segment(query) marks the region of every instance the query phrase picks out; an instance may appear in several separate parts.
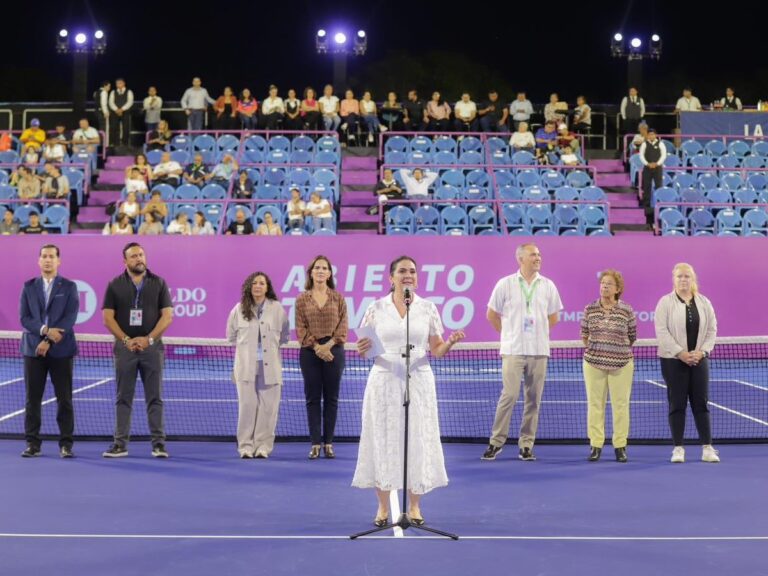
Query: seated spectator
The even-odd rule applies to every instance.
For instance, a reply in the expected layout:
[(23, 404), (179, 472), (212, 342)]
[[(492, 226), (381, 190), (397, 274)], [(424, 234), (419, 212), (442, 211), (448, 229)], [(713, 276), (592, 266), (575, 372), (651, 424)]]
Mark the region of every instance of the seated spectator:
[(488, 100), (482, 103), (478, 112), (480, 126), (483, 132), (506, 132), (507, 120), (509, 113), (506, 105), (499, 100), (499, 96), (497, 90), (491, 90), (488, 94)]
[(31, 212), (29, 215), (28, 225), (21, 228), (20, 234), (34, 234), (38, 235), (43, 234), (48, 234), (48, 232), (42, 225), (40, 221), (40, 215), (36, 212)]
[(155, 183), (166, 183), (173, 186), (178, 186), (183, 171), (179, 163), (171, 159), (171, 156), (169, 152), (164, 152), (161, 158), (161, 162), (154, 167), (152, 174), (152, 181)]
[(579, 140), (576, 134), (569, 131), (567, 125), (563, 123), (558, 126), (557, 143), (558, 148), (562, 150), (562, 149), (569, 145), (576, 154), (580, 150)]
[(0, 235), (16, 235), (20, 233), (20, 228), (19, 224), (15, 219), (14, 213), (12, 209), (7, 208), (4, 213), (2, 222), (0, 222)]
[(477, 131), (477, 107), (474, 101), (471, 100), (468, 91), (461, 94), (461, 100), (456, 102), (454, 106), (454, 113), (455, 119), (454, 124), (455, 130), (459, 132), (466, 131)]
[(126, 177), (129, 177), (134, 169), (138, 170), (141, 177), (145, 182), (147, 188), (150, 186), (152, 181), (152, 168), (149, 164), (145, 154), (140, 153), (135, 156), (134, 163), (126, 168)]
[(304, 125), (304, 121), (301, 115), (301, 103), (297, 98), (295, 89), (289, 89), (287, 98), (284, 100), (285, 114), (283, 121), (283, 128), (286, 130), (302, 130)]
[(403, 118), (404, 120), (404, 111), (402, 106), (397, 99), (397, 95), (394, 91), (390, 91), (387, 96), (387, 101), (381, 106), (381, 117), (386, 128), (390, 130), (402, 131), (404, 128)]
[(252, 235), (254, 232), (251, 219), (247, 218), (244, 211), (240, 209), (238, 209), (235, 214), (235, 218), (229, 225), (224, 235)]
[(40, 199), (42, 191), (42, 183), (40, 178), (36, 175), (34, 171), (21, 165), (18, 170), (12, 175), (11, 184), (17, 186), (17, 194), (20, 199), (28, 201)]
[(307, 87), (304, 91), (304, 98), (301, 103), (301, 113), (306, 127), (311, 130), (321, 130), (321, 115), (319, 103), (316, 97), (316, 93), (312, 87)]
[(166, 230), (167, 234), (191, 235), (192, 231), (189, 221), (189, 217), (186, 211), (182, 211), (177, 214), (175, 219), (171, 221)]
[(387, 126), (381, 126), (378, 116), (377, 104), (372, 100), (372, 95), (370, 91), (364, 91), (363, 98), (360, 103), (360, 112), (362, 120), (366, 124), (368, 132), (368, 142), (373, 143), (375, 139), (375, 135), (383, 131), (387, 130)]
[(310, 218), (311, 226), (311, 231), (315, 231), (321, 228), (331, 228), (333, 223), (333, 213), (331, 205), (327, 199), (321, 198), (321, 194), (317, 191), (313, 191), (310, 196), (310, 201), (306, 204), (305, 215)]
[(204, 163), (202, 154), (196, 153), (193, 158), (193, 162), (188, 165), (185, 169), (183, 178), (186, 183), (196, 185), (200, 187), (204, 186), (209, 177), (208, 169)]
[(206, 218), (203, 212), (197, 211), (194, 217), (194, 223), (192, 229), (192, 235), (214, 235), (215, 231), (212, 225)]
[(46, 176), (43, 183), (42, 192), (47, 199), (66, 199), (69, 197), (70, 187), (68, 178), (62, 174), (60, 168), (54, 164), (46, 164), (45, 167)]
[(35, 166), (39, 163), (40, 159), (40, 155), (41, 149), (31, 148), (33, 147), (27, 147), (21, 159), (24, 165), (31, 167)]
[(86, 152), (91, 154), (95, 154), (100, 143), (100, 136), (97, 130), (89, 125), (89, 121), (84, 118), (79, 120), (79, 125), (78, 129), (74, 131), (72, 138), (72, 144), (73, 152)]
[(268, 130), (275, 130), (279, 128), (283, 120), (285, 112), (285, 106), (282, 98), (278, 97), (278, 88), (274, 85), (270, 85), (269, 90), (269, 94), (267, 98), (263, 100), (261, 110), (263, 127)]
[(408, 93), (406, 102), (403, 104), (404, 114), (404, 120), (405, 129), (411, 131), (422, 131), (427, 128), (429, 121), (425, 103), (420, 99), (416, 90), (410, 89)]
[(126, 214), (122, 213), (118, 213), (115, 223), (112, 224), (111, 229), (111, 235), (133, 235), (134, 231), (133, 224), (131, 218)]
[(544, 112), (545, 121), (548, 122), (553, 121), (556, 125), (563, 123), (567, 120), (567, 111), (568, 107), (566, 102), (561, 102), (557, 93), (551, 93), (549, 103), (545, 105)]
[(509, 112), (512, 122), (512, 130), (517, 131), (521, 122), (525, 122), (528, 123), (533, 112), (533, 108), (531, 103), (527, 98), (525, 92), (521, 91), (517, 93), (517, 98), (509, 105)]
[(8, 131), (0, 132), (0, 152), (4, 152), (12, 150), (13, 145), (13, 140), (11, 135)]
[(279, 236), (283, 234), (281, 225), (275, 222), (271, 212), (266, 212), (264, 215), (263, 222), (259, 224), (256, 230), (256, 236)]
[(574, 152), (571, 146), (565, 146), (562, 151), (560, 158), (561, 163), (568, 166), (575, 166), (579, 164), (579, 160), (577, 156)]
[(634, 136), (631, 142), (631, 150), (633, 154), (638, 153), (642, 145), (646, 140), (648, 136), (648, 125), (644, 120), (638, 124), (638, 133), (634, 135)]
[(147, 151), (158, 150), (165, 150), (170, 143), (173, 135), (166, 120), (160, 120), (156, 129), (150, 131), (147, 143)]
[(65, 145), (54, 137), (47, 139), (43, 146), (42, 151), (42, 157), (45, 162), (50, 163), (62, 163), (65, 159), (67, 150)]
[(339, 115), (339, 111), (340, 107), (339, 98), (333, 94), (333, 86), (329, 84), (324, 87), (324, 95), (318, 101), (323, 122), (326, 131), (337, 131), (341, 123), (341, 119)]
[(683, 111), (690, 111), (695, 112), (703, 110), (701, 104), (697, 97), (692, 95), (692, 90), (688, 87), (684, 88), (682, 97), (677, 100), (675, 109), (675, 113), (679, 113)]
[(213, 125), (215, 130), (235, 130), (239, 128), (238, 115), (238, 102), (230, 86), (225, 87), (222, 95), (218, 97), (213, 107), (215, 114)]
[(247, 172), (244, 170), (239, 173), (239, 178), (235, 183), (233, 190), (233, 196), (238, 199), (242, 199), (249, 200), (253, 198), (254, 188), (253, 182), (250, 179)]
[(128, 216), (133, 224), (135, 222), (141, 212), (141, 207), (138, 201), (136, 192), (130, 191), (126, 194), (126, 199), (118, 206), (118, 212)]
[(394, 178), (392, 169), (386, 167), (383, 172), (383, 177), (377, 184), (373, 192), (374, 196), (377, 197), (377, 203), (366, 210), (369, 215), (376, 215), (380, 211), (380, 207), (387, 203), (389, 199), (403, 199), (403, 190)]
[(155, 219), (162, 222), (168, 215), (168, 206), (165, 201), (163, 201), (161, 193), (157, 190), (152, 190), (149, 202), (147, 202), (141, 212), (141, 214), (145, 216), (150, 213), (153, 213)]
[(140, 226), (138, 232), (139, 235), (162, 235), (164, 231), (163, 223), (157, 213), (153, 211), (149, 211), (144, 214), (144, 220)]
[(43, 144), (46, 140), (46, 132), (40, 128), (40, 120), (34, 117), (30, 122), (30, 127), (23, 131), (19, 139), (22, 147), (21, 150), (21, 155), (25, 156), (28, 150), (31, 149), (39, 153)]
[(726, 89), (726, 96), (719, 101), (719, 109), (726, 111), (741, 111), (743, 107), (740, 98), (737, 97), (733, 88), (728, 86)]
[(340, 116), (342, 121), (341, 130), (347, 134), (347, 141), (353, 141), (356, 139), (356, 135), (359, 131), (360, 117), (360, 107), (359, 102), (354, 96), (354, 92), (349, 88), (345, 93), (345, 98), (341, 101), (340, 108)]
[(523, 150), (532, 152), (536, 146), (536, 142), (533, 134), (529, 131), (529, 127), (528, 123), (524, 121), (517, 122), (517, 131), (513, 133), (510, 139), (510, 145), (515, 152)]
[(238, 171), (238, 165), (231, 154), (224, 154), (220, 163), (216, 165), (211, 173), (205, 178), (224, 187), (225, 191), (229, 189), (229, 185), (233, 176)]
[(148, 192), (147, 182), (141, 173), (138, 167), (134, 167), (130, 169), (130, 173), (125, 181), (125, 187), (127, 192), (132, 192), (141, 197)]
[(241, 96), (238, 102), (237, 110), (241, 125), (241, 129), (246, 130), (252, 130), (257, 128), (258, 101), (252, 97), (252, 93), (248, 88), (244, 88), (241, 93)]
[(451, 109), (449, 105), (443, 101), (440, 93), (436, 90), (432, 95), (432, 99), (426, 104), (426, 119), (428, 124), (427, 129), (431, 131), (440, 132), (448, 131), (450, 124)]
[(292, 229), (301, 229), (304, 225), (304, 215), (306, 211), (306, 204), (302, 198), (300, 190), (297, 188), (292, 188), (290, 192), (291, 196), (286, 208), (288, 216), (288, 227)]
[(152, 131), (157, 129), (160, 122), (161, 112), (163, 104), (163, 99), (158, 95), (156, 86), (150, 86), (148, 89), (148, 94), (143, 101), (143, 110), (145, 115), (144, 119), (145, 123), (145, 129), (148, 131)]
[(581, 95), (577, 97), (576, 102), (577, 106), (574, 110), (573, 128), (576, 133), (583, 134), (588, 134), (591, 130), (591, 125), (592, 121), (591, 116), (591, 107), (587, 104), (584, 96)]
[(438, 173), (433, 171), (428, 171), (425, 173), (421, 168), (417, 168), (412, 171), (405, 169), (401, 169), (399, 173), (406, 189), (406, 194), (408, 198), (413, 197), (427, 197), (429, 192), (429, 188), (438, 177)]
[(536, 156), (542, 164), (553, 163), (557, 160), (549, 155), (554, 154), (557, 144), (557, 138), (556, 123), (553, 121), (547, 121), (543, 127), (538, 129), (535, 136), (536, 144)]

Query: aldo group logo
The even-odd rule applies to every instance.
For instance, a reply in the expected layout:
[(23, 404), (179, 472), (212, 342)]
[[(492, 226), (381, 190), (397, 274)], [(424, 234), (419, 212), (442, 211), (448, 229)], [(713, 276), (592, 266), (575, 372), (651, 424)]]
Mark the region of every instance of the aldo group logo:
[(92, 287), (87, 282), (80, 280), (74, 280), (78, 291), (80, 310), (79, 308), (76, 324), (81, 324), (86, 322), (91, 319), (95, 312), (97, 307), (97, 299), (96, 294)]
[(206, 289), (199, 287), (194, 288), (180, 288), (170, 289), (171, 298), (173, 303), (173, 309), (174, 317), (179, 317), (194, 318), (203, 316), (207, 310), (206, 302), (207, 296)]

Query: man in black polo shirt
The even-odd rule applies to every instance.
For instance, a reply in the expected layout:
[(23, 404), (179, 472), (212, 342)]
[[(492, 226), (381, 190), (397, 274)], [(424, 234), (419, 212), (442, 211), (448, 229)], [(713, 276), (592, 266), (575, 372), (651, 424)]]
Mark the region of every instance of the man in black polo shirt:
[(141, 374), (144, 389), (154, 457), (167, 458), (163, 419), (163, 403), (161, 397), (162, 374), (164, 357), (161, 337), (172, 321), (172, 303), (168, 287), (164, 280), (147, 269), (144, 251), (138, 243), (128, 243), (123, 250), (126, 271), (111, 281), (107, 288), (103, 305), (103, 317), (105, 325), (116, 338), (114, 351), (117, 385), (116, 412), (116, 422), (113, 446), (103, 453), (104, 457), (113, 458), (127, 456), (127, 445), (129, 441), (131, 416), (137, 374)]
[(420, 99), (416, 90), (413, 89), (408, 92), (408, 97), (407, 101), (403, 103), (403, 107), (406, 113), (404, 120), (406, 130), (415, 132), (424, 131), (426, 124), (424, 116), (425, 103)]

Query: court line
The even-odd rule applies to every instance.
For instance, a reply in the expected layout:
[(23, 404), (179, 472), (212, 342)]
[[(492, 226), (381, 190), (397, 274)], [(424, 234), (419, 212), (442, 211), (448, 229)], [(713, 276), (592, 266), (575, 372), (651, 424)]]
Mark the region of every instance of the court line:
[[(211, 399), (189, 398), (163, 398), (163, 402), (212, 403), (237, 403), (238, 399)], [(496, 406), (497, 399), (489, 400), (470, 400), (444, 399), (437, 402), (440, 403), (463, 404), (486, 404)], [(587, 400), (543, 400), (541, 404), (587, 404)], [(78, 402), (114, 402), (114, 398), (78, 398)], [(632, 400), (629, 404), (649, 404), (654, 405), (667, 403), (665, 401), (657, 400)], [(283, 398), (281, 402), (300, 403), (304, 403), (307, 401), (302, 398)], [(361, 404), (363, 399), (339, 399), (338, 403), (346, 403)], [(142, 400), (143, 396), (137, 395), (135, 400)], [(519, 399), (517, 404), (522, 404), (523, 400)], [(610, 405), (610, 399), (606, 402)]]
[(750, 387), (765, 391), (768, 391), (768, 387), (755, 384), (746, 381), (735, 379), (730, 379), (728, 380), (714, 380), (717, 381), (730, 381)]
[[(79, 393), (93, 388), (101, 385), (113, 379), (112, 377), (100, 380), (92, 384), (75, 389), (72, 392), (73, 396)], [(0, 422), (2, 422), (25, 413), (25, 409), (22, 409), (5, 415), (0, 418)], [(54, 397), (42, 402), (41, 406), (44, 406), (56, 401), (56, 397)]]
[(17, 378), (1, 382), (0, 383), (0, 387), (23, 381), (25, 379), (22, 377), (18, 377), (20, 378)]

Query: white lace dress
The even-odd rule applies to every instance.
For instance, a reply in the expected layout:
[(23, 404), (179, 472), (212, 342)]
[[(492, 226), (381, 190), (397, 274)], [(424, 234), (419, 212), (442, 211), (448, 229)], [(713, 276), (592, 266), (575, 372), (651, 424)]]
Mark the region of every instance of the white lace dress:
[[(404, 418), (403, 397), (405, 382), (405, 361), (401, 355), (404, 350), (406, 329), (405, 319), (401, 318), (392, 300), (392, 295), (388, 295), (370, 305), (362, 322), (362, 326), (373, 326), (387, 353), (376, 358), (368, 378), (363, 401), (362, 427), (357, 464), (352, 485), (361, 488), (378, 488), (385, 491), (401, 489), (403, 481), (403, 467)], [(448, 483), (441, 446), (434, 375), (428, 360), (429, 336), (442, 335), (443, 327), (435, 305), (430, 301), (415, 297), (410, 310), (410, 330), (411, 344), (415, 346), (411, 357), (408, 488), (415, 494), (423, 494)]]

